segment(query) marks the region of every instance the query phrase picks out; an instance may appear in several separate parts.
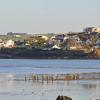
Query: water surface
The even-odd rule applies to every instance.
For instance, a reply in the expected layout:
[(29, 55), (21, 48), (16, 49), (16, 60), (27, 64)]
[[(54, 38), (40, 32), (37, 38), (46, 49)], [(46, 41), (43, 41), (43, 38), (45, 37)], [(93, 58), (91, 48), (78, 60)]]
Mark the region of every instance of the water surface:
[(92, 100), (93, 96), (94, 97), (98, 99), (100, 98), (100, 80), (92, 80), (74, 81), (57, 81), (46, 83), (48, 82), (40, 83), (42, 82), (24, 81), (17, 81), (13, 80), (15, 76), (19, 76), (28, 74), (32, 73), (41, 74), (47, 74), (45, 73), (54, 74), (72, 73), (91, 72), (100, 72), (100, 61), (98, 60), (29, 60), (11, 59), (1, 59), (0, 62), (0, 99), (3, 100), (56, 100), (57, 96), (60, 95), (64, 95), (72, 97), (73, 100)]
[(6, 73), (10, 72), (8, 73), (21, 73), (19, 74), (28, 73), (43, 73), (41, 74), (46, 73), (71, 73), (75, 72), (73, 73), (79, 72), (77, 73), (84, 72), (100, 72), (100, 60), (29, 60), (25, 59), (27, 60), (13, 59), (14, 60), (10, 59), (1, 59), (0, 62), (0, 72)]

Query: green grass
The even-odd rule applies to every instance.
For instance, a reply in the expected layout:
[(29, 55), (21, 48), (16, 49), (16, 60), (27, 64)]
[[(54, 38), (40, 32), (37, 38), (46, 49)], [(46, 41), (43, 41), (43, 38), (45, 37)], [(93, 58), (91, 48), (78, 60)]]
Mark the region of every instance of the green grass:
[(14, 41), (19, 40), (23, 40), (28, 38), (30, 36), (28, 35), (23, 35), (20, 37), (13, 36), (9, 35), (0, 35), (0, 39), (5, 40), (10, 40), (10, 39)]

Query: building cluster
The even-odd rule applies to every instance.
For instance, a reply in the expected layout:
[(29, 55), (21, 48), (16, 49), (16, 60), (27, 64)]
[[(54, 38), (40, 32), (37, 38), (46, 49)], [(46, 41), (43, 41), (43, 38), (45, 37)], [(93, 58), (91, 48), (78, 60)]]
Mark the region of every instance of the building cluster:
[(84, 32), (89, 33), (94, 33), (92, 32), (100, 33), (100, 27), (88, 27), (84, 29)]
[(13, 48), (15, 46), (15, 42), (12, 40), (4, 40), (0, 39), (0, 48)]
[[(75, 33), (55, 34), (50, 35), (52, 34), (39, 35), (38, 34), (36, 35), (31, 35), (26, 38), (27, 39), (19, 40), (11, 40), (13, 39), (8, 40), (4, 40), (0, 39), (0, 48), (27, 48), (47, 50), (56, 50), (54, 49), (59, 50), (83, 50), (85, 52), (92, 52), (94, 49), (99, 48), (100, 48), (100, 28), (98, 27), (88, 27), (84, 29), (83, 32)], [(16, 33), (16, 34), (10, 32), (10, 33), (7, 34), (7, 36), (15, 36), (20, 37), (27, 34), (23, 33), (25, 34), (20, 34)]]

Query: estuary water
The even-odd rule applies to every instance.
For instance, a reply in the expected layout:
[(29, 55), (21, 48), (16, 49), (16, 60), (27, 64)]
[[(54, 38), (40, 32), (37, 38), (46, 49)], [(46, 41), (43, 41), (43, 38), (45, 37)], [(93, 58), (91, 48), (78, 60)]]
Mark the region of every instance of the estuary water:
[(13, 73), (20, 74), (29, 73), (42, 74), (44, 74), (42, 73), (47, 74), (45, 73), (50, 74), (48, 73), (52, 74), (50, 73), (54, 74), (53, 73), (57, 74), (58, 72), (58, 74), (62, 73), (60, 74), (67, 73), (71, 73), (75, 72), (73, 73), (77, 72), (75, 73), (88, 72), (100, 72), (100, 60), (30, 60), (24, 59), (26, 60), (18, 59), (1, 59), (0, 62), (0, 72), (3, 73)]
[(19, 59), (0, 59), (0, 100), (56, 100), (57, 96), (59, 95), (63, 95), (71, 97), (74, 100), (93, 100), (93, 98), (100, 99), (100, 81), (99, 79), (93, 80), (84, 80), (78, 81), (80, 80), (70, 81), (60, 81), (48, 82), (50, 83), (45, 82), (42, 84), (41, 82), (25, 81), (15, 81), (13, 80), (14, 76), (20, 75), (18, 76), (20, 77), (21, 75), (36, 74), (58, 74), (77, 73), (87, 73), (96, 72), (100, 72), (100, 60), (37, 60)]

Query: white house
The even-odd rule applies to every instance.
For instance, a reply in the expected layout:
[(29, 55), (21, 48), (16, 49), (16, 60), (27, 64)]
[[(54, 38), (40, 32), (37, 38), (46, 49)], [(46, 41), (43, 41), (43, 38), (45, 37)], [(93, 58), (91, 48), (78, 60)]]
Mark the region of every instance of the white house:
[(55, 45), (51, 48), (54, 49), (61, 49), (59, 46)]
[(4, 45), (3, 41), (4, 40), (0, 39), (0, 47), (1, 49)]
[(55, 38), (55, 35), (54, 35), (50, 38), (53, 39)]
[(14, 47), (14, 43), (15, 44), (13, 40), (9, 40), (5, 43), (4, 47), (9, 48), (10, 48)]
[(88, 27), (83, 30), (83, 31), (87, 33), (91, 33), (94, 32), (100, 33), (100, 27)]
[(70, 38), (69, 36), (65, 36), (64, 38), (64, 42), (65, 41)]

